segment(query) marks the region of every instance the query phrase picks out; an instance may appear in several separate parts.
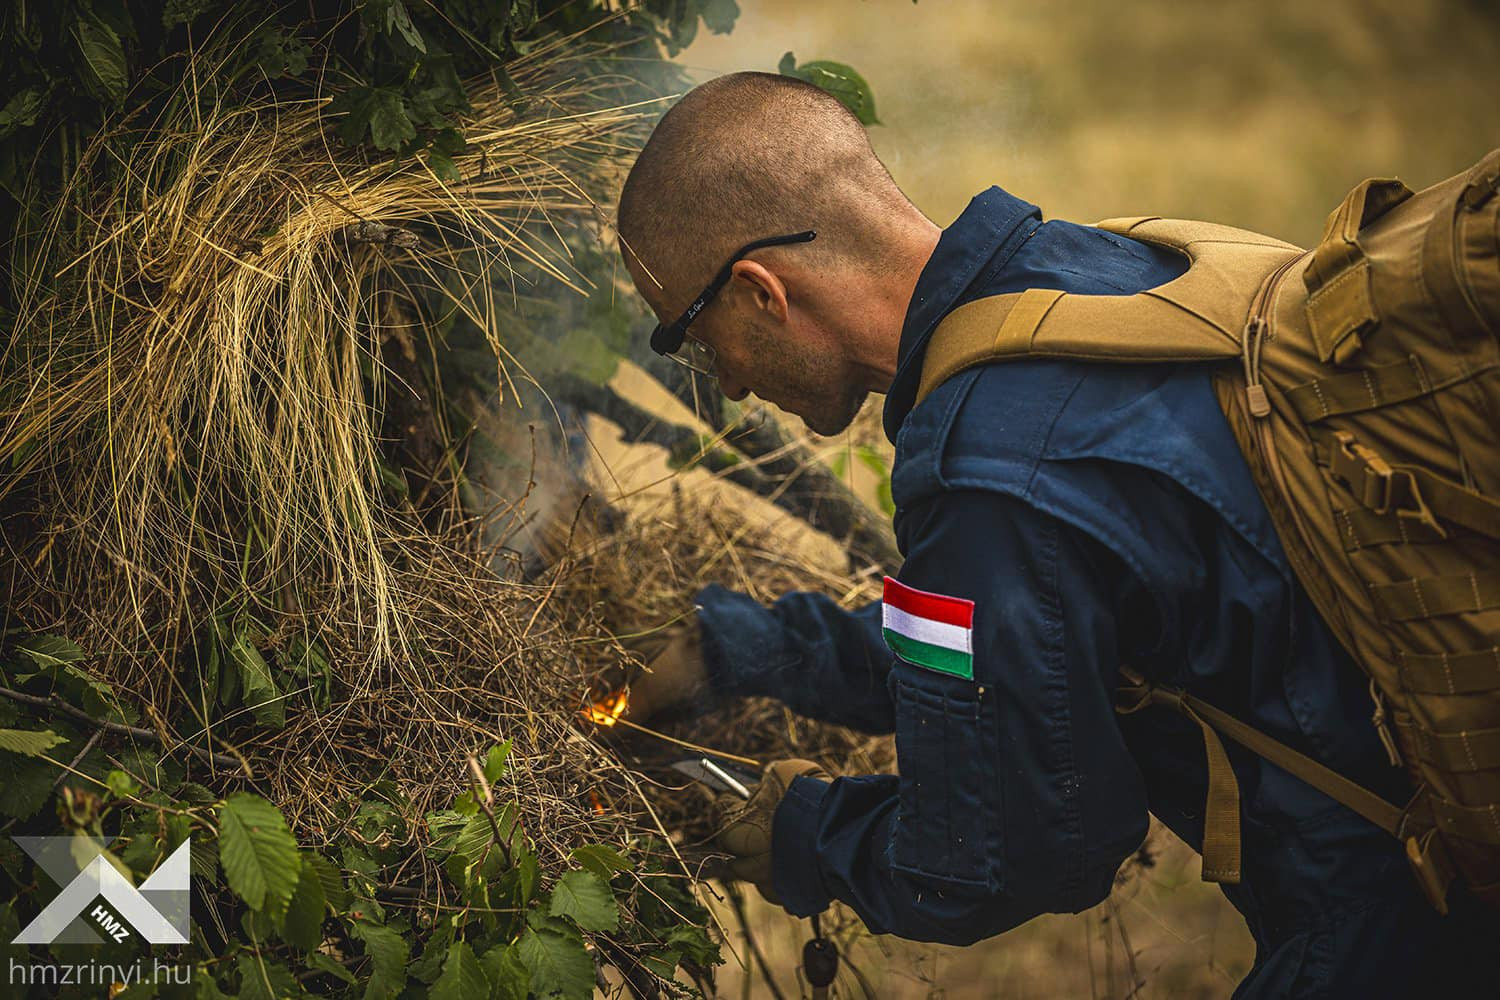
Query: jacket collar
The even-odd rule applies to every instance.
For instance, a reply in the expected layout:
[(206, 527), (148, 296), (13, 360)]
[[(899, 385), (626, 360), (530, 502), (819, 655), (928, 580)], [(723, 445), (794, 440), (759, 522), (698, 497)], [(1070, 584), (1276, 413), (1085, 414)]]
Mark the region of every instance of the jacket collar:
[(885, 401), (883, 417), (884, 431), (893, 444), (901, 425), (915, 402), (926, 346), (940, 319), (964, 300), (964, 294), (997, 255), (999, 267), (1004, 265), (1034, 227), (1023, 225), (1029, 220), (1042, 218), (1039, 208), (994, 186), (975, 196), (955, 221), (944, 230), (918, 279), (903, 324), (898, 353), (898, 368)]

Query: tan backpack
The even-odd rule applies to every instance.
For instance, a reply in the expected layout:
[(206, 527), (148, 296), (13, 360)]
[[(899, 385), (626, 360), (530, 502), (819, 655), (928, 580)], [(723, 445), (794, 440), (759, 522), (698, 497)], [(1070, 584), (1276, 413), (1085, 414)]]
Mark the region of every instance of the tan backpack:
[(1128, 672), (1120, 711), (1163, 703), (1187, 714), (1204, 728), (1210, 778), (1203, 853), (1206, 880), (1239, 881), (1239, 791), (1216, 733), (1229, 737), (1321, 789), (1401, 839), (1420, 883), (1435, 906), (1445, 912), (1449, 883), (1460, 876), (1481, 900), (1500, 904), (1500, 358), (1500, 149), (1464, 173), (1415, 194), (1398, 180), (1367, 179), (1330, 215), (1320, 244), (1311, 251), (1228, 226), (1147, 217), (1108, 220), (1099, 228), (1185, 253), (1191, 264), (1181, 278), (1130, 297), (1081, 295), (1038, 289), (981, 299), (957, 308), (939, 325), (927, 350), (918, 399), (963, 368), (998, 360), (1037, 357), (1126, 362), (1225, 361), (1214, 377), (1215, 391), (1271, 514), (1291, 564), (1326, 622), (1370, 677), (1374, 724), (1393, 761), (1405, 766), (1417, 791), (1410, 803), (1392, 805), (1322, 765), (1184, 692), (1149, 685)]

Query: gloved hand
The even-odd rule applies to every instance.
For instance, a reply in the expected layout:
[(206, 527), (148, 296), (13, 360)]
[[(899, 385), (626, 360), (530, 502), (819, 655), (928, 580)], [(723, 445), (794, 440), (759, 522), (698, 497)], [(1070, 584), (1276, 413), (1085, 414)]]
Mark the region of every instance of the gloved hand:
[(782, 903), (773, 888), (771, 858), (772, 821), (777, 808), (795, 778), (803, 775), (831, 781), (830, 775), (817, 763), (803, 759), (787, 759), (773, 762), (765, 767), (760, 783), (748, 801), (728, 793), (719, 795), (714, 804), (717, 832), (712, 841), (717, 848), (734, 856), (725, 866), (725, 874), (734, 880), (751, 882), (767, 901), (777, 905)]
[(598, 693), (600, 699), (623, 687), (628, 687), (627, 706), (622, 717), (632, 722), (644, 723), (669, 709), (684, 705), (707, 694), (708, 680), (700, 649), (700, 628), (694, 615), (635, 644), (633, 648), (646, 662), (644, 666), (635, 666), (604, 678), (607, 689)]

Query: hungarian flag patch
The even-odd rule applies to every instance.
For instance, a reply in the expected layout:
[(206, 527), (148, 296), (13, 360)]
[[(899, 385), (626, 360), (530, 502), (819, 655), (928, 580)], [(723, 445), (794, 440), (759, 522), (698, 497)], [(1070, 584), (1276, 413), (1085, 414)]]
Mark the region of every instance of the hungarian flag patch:
[(972, 649), (973, 601), (928, 592), (909, 587), (890, 577), (885, 577), (882, 601), (882, 624), (885, 641), (892, 651), (908, 662), (936, 671), (968, 679), (973, 679)]

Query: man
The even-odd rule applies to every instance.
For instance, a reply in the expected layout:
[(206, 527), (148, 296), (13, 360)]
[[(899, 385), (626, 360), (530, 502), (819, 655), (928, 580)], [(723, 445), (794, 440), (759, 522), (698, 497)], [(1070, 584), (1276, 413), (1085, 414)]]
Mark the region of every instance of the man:
[[(961, 304), (985, 296), (1037, 287), (1104, 295), (1133, 293), (1178, 277), (1186, 265), (1172, 253), (1085, 226), (1042, 219), (1038, 208), (992, 187), (942, 231), (908, 202), (875, 156), (857, 119), (821, 90), (784, 77), (740, 72), (696, 87), (660, 121), (620, 195), (619, 230), (631, 278), (662, 322), (652, 346), (716, 376), (731, 400), (754, 392), (828, 435), (845, 429), (869, 392), (885, 393), (884, 429), (897, 448), (891, 483), (903, 565), (884, 602), (849, 614), (818, 594), (788, 593), (770, 608), (716, 586), (699, 594), (697, 624), (677, 637), (632, 687), (632, 715), (710, 695), (771, 694), (808, 716), (895, 735), (901, 774), (830, 779), (807, 761), (778, 762), (718, 839), (743, 875), (795, 915), (814, 915), (835, 898), (850, 905), (874, 932), (963, 944), (1000, 933), (1046, 911), (1081, 911), (1106, 897), (1120, 863), (1142, 843), (1150, 810), (1188, 843), (1201, 848), (1207, 776), (1201, 731), (1186, 718), (1157, 710), (1116, 714), (1121, 665), (1188, 690), (1397, 803), (1411, 791), (1375, 735), (1366, 678), (1331, 636), (1296, 580), (1201, 366), (1129, 366), (1029, 360), (969, 368), (914, 405), (926, 344), (938, 320)], [(1419, 989), (1461, 994), (1493, 991), (1492, 922), (1459, 892), (1445, 920), (1420, 897), (1395, 839), (1287, 773), (1232, 745), (1228, 752), (1242, 795), (1243, 881), (1223, 887), (1257, 940), (1257, 959), (1238, 996), (1401, 995)]]

